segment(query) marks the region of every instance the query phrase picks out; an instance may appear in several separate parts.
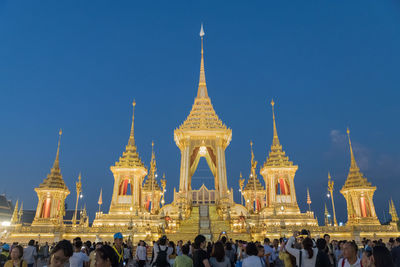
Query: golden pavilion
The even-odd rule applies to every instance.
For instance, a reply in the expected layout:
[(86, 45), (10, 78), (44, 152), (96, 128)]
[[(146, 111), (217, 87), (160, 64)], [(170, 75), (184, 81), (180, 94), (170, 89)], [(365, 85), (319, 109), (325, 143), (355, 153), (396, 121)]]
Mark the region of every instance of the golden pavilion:
[[(64, 182), (60, 167), (60, 132), (55, 160), (49, 174), (35, 190), (38, 197), (37, 207), (32, 224), (23, 224), (21, 219), (23, 210), (16, 205), (11, 220), (11, 225), (1, 229), (1, 241), (25, 241), (32, 238), (50, 242), (62, 239), (71, 239), (78, 236), (86, 240), (111, 240), (114, 232), (121, 232), (131, 240), (155, 240), (165, 233), (172, 240), (191, 240), (198, 234), (204, 234), (209, 240), (215, 240), (222, 231), (226, 231), (230, 238), (248, 240), (261, 240), (265, 237), (276, 238), (291, 235), (294, 230), (308, 229), (315, 235), (322, 235), (327, 232), (335, 239), (353, 239), (359, 242), (363, 237), (385, 239), (400, 235), (398, 224), (399, 220), (393, 201), (389, 201), (389, 211), (393, 220), (387, 225), (382, 225), (377, 218), (373, 201), (373, 195), (376, 189), (362, 174), (354, 156), (349, 131), (348, 135), (351, 161), (347, 180), (340, 191), (346, 200), (348, 219), (344, 225), (337, 225), (333, 196), (334, 183), (329, 174), (328, 185), (333, 207), (333, 219), (325, 207), (325, 225), (320, 226), (310, 206), (311, 200), (308, 190), (307, 197), (308, 210), (303, 212), (298, 206), (294, 180), (298, 166), (289, 159), (279, 139), (275, 114), (275, 103), (271, 100), (272, 114), (272, 143), (258, 174), (256, 162), (251, 141), (250, 176), (246, 179), (240, 175), (239, 184), (241, 195), (241, 203), (236, 203), (233, 198), (233, 189), (228, 187), (225, 155), (225, 151), (232, 139), (232, 130), (223, 123), (215, 111), (208, 93), (206, 84), (203, 41), (205, 34), (202, 26), (200, 32), (201, 48), (200, 72), (197, 93), (191, 110), (185, 121), (174, 130), (174, 140), (181, 153), (179, 188), (173, 190), (173, 203), (166, 204), (164, 198), (166, 190), (166, 178), (158, 179), (155, 153), (153, 142), (149, 171), (145, 166), (139, 155), (135, 138), (134, 117), (135, 101), (133, 107), (130, 135), (127, 144), (119, 159), (110, 168), (114, 178), (113, 193), (108, 212), (99, 209), (103, 202), (101, 193), (98, 203), (99, 207), (91, 226), (85, 209), (77, 213), (81, 182), (80, 178), (76, 185), (77, 194), (75, 211), (71, 219), (66, 219), (65, 200), (70, 192)], [(204, 157), (214, 178), (214, 189), (209, 189), (204, 185), (197, 189), (192, 188), (192, 178), (202, 157)]]

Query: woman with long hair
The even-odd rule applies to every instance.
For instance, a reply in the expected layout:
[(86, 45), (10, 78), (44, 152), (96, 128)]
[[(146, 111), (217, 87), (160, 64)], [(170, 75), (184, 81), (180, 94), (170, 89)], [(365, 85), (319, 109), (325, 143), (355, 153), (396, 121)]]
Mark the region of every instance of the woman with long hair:
[(115, 265), (118, 263), (118, 259), (116, 259), (116, 255), (114, 250), (111, 246), (107, 245), (105, 245), (98, 248), (96, 250), (96, 256), (95, 267), (112, 267), (110, 266)]
[(168, 257), (168, 261), (171, 267), (172, 266), (173, 266), (175, 260), (177, 255), (176, 251), (176, 247), (174, 242), (173, 241), (169, 241), (168, 247), (172, 248), (172, 252)]
[(312, 240), (309, 236), (305, 237), (302, 241), (302, 249), (297, 249), (293, 247), (294, 244), (299, 233), (295, 232), (293, 236), (289, 239), (285, 247), (288, 253), (289, 253), (295, 257), (297, 266), (306, 267), (315, 267), (316, 259), (318, 253), (318, 249), (314, 247), (313, 241)]
[(392, 257), (389, 250), (388, 250), (385, 246), (379, 245), (372, 248), (366, 249), (363, 254), (362, 261), (363, 266), (366, 267), (393, 267), (395, 266), (393, 262)]
[(70, 241), (66, 240), (61, 240), (61, 241), (57, 243), (51, 251), (50, 256), (49, 264), (48, 267), (64, 267), (65, 264), (68, 263), (69, 259), (73, 254), (73, 247)]
[(226, 258), (224, 246), (222, 242), (218, 241), (213, 245), (210, 259), (210, 263), (212, 267), (231, 267), (231, 263), (229, 258), (227, 256)]
[(11, 258), (11, 259), (6, 262), (4, 266), (5, 267), (27, 267), (27, 262), (22, 259), (23, 255), (23, 247), (19, 245), (13, 247), (10, 254)]
[(194, 241), (193, 248), (194, 249), (193, 254), (193, 266), (196, 267), (210, 267), (210, 265), (207, 257), (206, 246), (206, 238), (202, 235), (197, 235)]

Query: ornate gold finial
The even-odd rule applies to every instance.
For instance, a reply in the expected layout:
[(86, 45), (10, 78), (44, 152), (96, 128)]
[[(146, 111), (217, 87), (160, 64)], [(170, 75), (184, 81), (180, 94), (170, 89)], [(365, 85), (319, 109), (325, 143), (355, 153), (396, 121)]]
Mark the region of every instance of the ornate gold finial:
[(134, 99), (132, 104), (133, 108), (132, 119), (131, 127), (130, 138), (129, 136), (128, 146), (133, 146), (135, 145), (134, 132), (134, 114), (136, 103)]
[(349, 128), (347, 128), (347, 132), (349, 143), (351, 158), (351, 168), (355, 168), (358, 169), (358, 165), (357, 165), (353, 151), (352, 146), (350, 135), (350, 131)]
[(309, 209), (310, 212), (311, 210), (311, 203), (312, 203), (309, 191), (309, 188), (307, 188), (307, 202)]
[(204, 63), (204, 53), (203, 42), (203, 38), (205, 34), (204, 31), (203, 24), (201, 24), (200, 36), (201, 38), (201, 60), (200, 73), (199, 82), (197, 98), (207, 98), (208, 96), (206, 84), (205, 72)]

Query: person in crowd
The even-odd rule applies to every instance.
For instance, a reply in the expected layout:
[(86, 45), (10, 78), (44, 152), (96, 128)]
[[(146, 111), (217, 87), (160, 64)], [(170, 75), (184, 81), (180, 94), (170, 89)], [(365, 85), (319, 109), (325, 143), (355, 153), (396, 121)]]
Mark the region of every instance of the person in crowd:
[(1, 250), (0, 259), (0, 266), (2, 266), (9, 260), (10, 254), (9, 256), (10, 252), (9, 254), (10, 246), (7, 244), (3, 244), (1, 248), (2, 252)]
[(70, 258), (73, 254), (73, 247), (70, 241), (66, 240), (62, 240), (56, 244), (51, 251), (50, 254), (49, 262), (48, 267), (64, 267), (64, 265), (68, 262)]
[(332, 267), (336, 266), (335, 260), (334, 249), (333, 244), (330, 243), (330, 235), (328, 234), (324, 234), (323, 238), (325, 239), (326, 243), (326, 247), (324, 249), (325, 253), (328, 255), (330, 263), (330, 266), (328, 267)]
[(193, 261), (193, 266), (196, 267), (210, 267), (210, 265), (209, 261), (207, 257), (206, 246), (206, 238), (202, 235), (197, 235), (194, 241)]
[(172, 248), (172, 252), (168, 257), (168, 261), (171, 267), (172, 265), (173, 267), (173, 264), (175, 260), (177, 255), (176, 254), (176, 247), (174, 242), (173, 241), (169, 241), (168, 245), (169, 249)]
[(263, 258), (262, 260), (258, 255), (258, 249), (255, 243), (251, 242), (248, 242), (245, 248), (246, 250), (247, 257), (243, 259), (242, 266), (243, 267), (265, 267), (267, 266)]
[(27, 267), (27, 265), (26, 261), (23, 260), (23, 256), (24, 250), (22, 246), (18, 245), (15, 245), (11, 251), (10, 255), (11, 259), (7, 261), (4, 265), (4, 267)]
[(207, 254), (207, 258), (210, 258), (212, 251), (213, 246), (211, 242), (208, 242), (207, 245), (206, 250)]
[(69, 259), (70, 263), (70, 267), (88, 267), (89, 263), (89, 257), (86, 253), (82, 252), (82, 247), (83, 245), (81, 240), (79, 240), (75, 242), (74, 247), (74, 252), (71, 258)]
[(182, 250), (183, 242), (184, 241), (180, 240), (177, 242), (176, 251), (177, 256), (181, 256), (182, 254)]
[(188, 256), (190, 249), (190, 245), (188, 244), (186, 244), (182, 246), (181, 249), (182, 254), (177, 256), (174, 262), (173, 267), (193, 267), (193, 260)]
[(272, 245), (272, 253), (270, 259), (271, 259), (270, 266), (273, 267), (283, 267), (283, 263), (279, 258), (279, 251), (280, 253), (279, 245), (279, 241), (278, 239), (274, 239)]
[(321, 238), (317, 239), (316, 246), (318, 249), (318, 250), (315, 267), (331, 267), (331, 263), (330, 258), (328, 254), (328, 250), (326, 249), (327, 245), (327, 240), (324, 235), (324, 237), (323, 239)]
[(157, 243), (156, 242), (153, 248), (154, 252), (153, 263), (152, 261), (152, 266), (161, 267), (169, 266), (168, 258), (172, 253), (172, 248), (171, 248), (167, 246), (168, 240), (166, 236), (162, 236)]
[(394, 264), (396, 267), (400, 267), (400, 237), (398, 237), (395, 239), (394, 246), (391, 251), (392, 261), (393, 259)]
[(127, 266), (130, 258), (131, 258), (131, 254), (130, 250), (131, 251), (128, 246), (128, 244), (123, 244), (124, 255), (123, 256), (124, 262), (124, 266)]
[(284, 263), (283, 267), (295, 267), (296, 263), (296, 258), (287, 252), (285, 247), (287, 240), (286, 238), (281, 238), (280, 243), (279, 259)]
[(338, 267), (361, 267), (361, 261), (358, 257), (358, 248), (357, 244), (353, 241), (349, 241), (344, 244), (343, 249), (343, 257), (338, 263)]
[(288, 252), (296, 258), (296, 262), (297, 266), (308, 267), (313, 267), (315, 266), (318, 249), (314, 247), (313, 240), (309, 237), (303, 237), (302, 242), (302, 249), (299, 249), (292, 247), (296, 241), (296, 237), (300, 234), (296, 231), (293, 236), (289, 238), (289, 239), (285, 247)]
[(213, 267), (231, 267), (231, 263), (230, 260), (225, 254), (224, 244), (220, 241), (217, 241), (213, 246), (210, 259), (210, 265)]
[(269, 238), (265, 238), (264, 240), (264, 244), (265, 258), (266, 262), (271, 262), (272, 258), (273, 249), (272, 248), (270, 244), (270, 240)]
[(35, 246), (35, 242), (34, 240), (30, 240), (27, 247), (24, 250), (23, 256), (25, 261), (27, 262), (28, 267), (33, 267), (34, 264), (36, 260), (37, 254), (37, 250)]
[(96, 259), (96, 250), (102, 246), (103, 245), (102, 242), (97, 242), (95, 245), (95, 249), (90, 252), (89, 257), (89, 267), (95, 267)]
[(124, 256), (123, 241), (123, 237), (122, 233), (119, 232), (114, 234), (114, 243), (113, 247), (112, 247), (115, 253), (117, 260), (113, 262), (112, 261), (113, 267), (124, 267)]
[(257, 246), (258, 252), (257, 256), (260, 258), (262, 265), (262, 266), (267, 267), (269, 267), (270, 266), (268, 262), (265, 259), (265, 250), (263, 245), (259, 244)]
[(135, 256), (137, 262), (139, 267), (143, 267), (146, 265), (147, 259), (147, 250), (145, 244), (143, 240), (140, 240), (140, 241), (136, 249)]
[(225, 253), (229, 260), (230, 260), (231, 266), (234, 266), (235, 258), (235, 251), (233, 247), (232, 248), (232, 244), (231, 242), (227, 242), (225, 245)]
[(343, 259), (343, 247), (345, 242), (341, 240), (342, 241), (339, 241), (334, 253), (335, 253), (335, 258), (337, 263), (342, 257)]
[(95, 263), (95, 267), (110, 267), (117, 264), (118, 259), (116, 258), (116, 254), (114, 250), (115, 249), (108, 245), (104, 245), (97, 247), (97, 245), (96, 244)]

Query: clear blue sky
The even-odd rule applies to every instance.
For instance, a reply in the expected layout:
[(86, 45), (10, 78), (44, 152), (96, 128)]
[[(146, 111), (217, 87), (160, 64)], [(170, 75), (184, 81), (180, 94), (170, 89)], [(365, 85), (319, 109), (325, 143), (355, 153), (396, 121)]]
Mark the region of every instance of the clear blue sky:
[(400, 3), (394, 0), (378, 1), (208, 1), (50, 1), (0, 1), (0, 171), (1, 191), (14, 199), (24, 200), (24, 208), (36, 208), (37, 198), (33, 188), (38, 186), (50, 171), (55, 155), (59, 127), (63, 129), (61, 156), (62, 174), (71, 193), (67, 199), (68, 207), (74, 207), (75, 182), (80, 171), (83, 176), (84, 200), (93, 219), (99, 192), (103, 188), (104, 211), (108, 211), (114, 179), (109, 168), (120, 156), (128, 140), (131, 117), (131, 101), (136, 100), (136, 140), (141, 159), (149, 166), (152, 139), (154, 140), (159, 174), (165, 172), (167, 180), (167, 202), (172, 201), (172, 192), (179, 182), (180, 153), (173, 140), (173, 130), (185, 119), (191, 108), (197, 89), (200, 58), (199, 28), (202, 21), (205, 28), (205, 57), (208, 91), (217, 114), (233, 131), (233, 140), (226, 151), (228, 184), (235, 189), (238, 203), (238, 172), (248, 175), (250, 170), (250, 139), (254, 142), (255, 155), (260, 165), (265, 161), (272, 139), (270, 98), (275, 100), (278, 131), (281, 143), (292, 161), (300, 166), (295, 178), (297, 198), (301, 209), (306, 210), (306, 187), (310, 188), (313, 209), (321, 222), (323, 216), (328, 170), (332, 173), (336, 189), (335, 196), (339, 221), (346, 221), (345, 200), (339, 192), (347, 176), (350, 160), (345, 130), (350, 127), (357, 161), (368, 180), (378, 187), (374, 199), (378, 215), (382, 219), (388, 208), (388, 200), (392, 196), (400, 212), (399, 180), (400, 176), (399, 114), (400, 56)]

